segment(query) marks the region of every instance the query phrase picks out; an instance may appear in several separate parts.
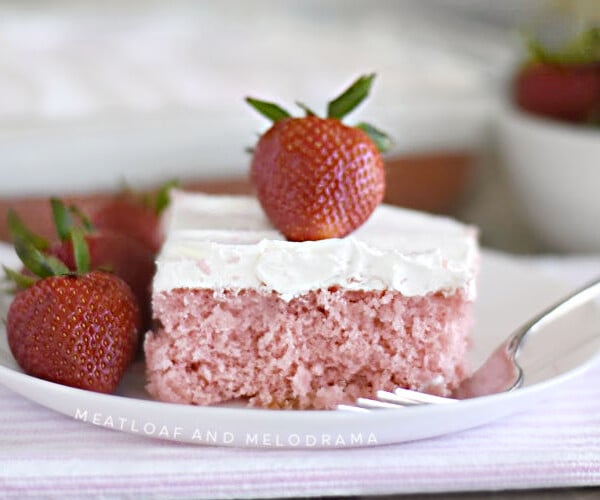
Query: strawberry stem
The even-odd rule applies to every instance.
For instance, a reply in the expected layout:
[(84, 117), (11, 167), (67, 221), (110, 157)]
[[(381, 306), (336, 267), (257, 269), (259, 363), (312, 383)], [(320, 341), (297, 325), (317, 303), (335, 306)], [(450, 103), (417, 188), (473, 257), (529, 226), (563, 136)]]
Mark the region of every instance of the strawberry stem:
[(336, 98), (328, 103), (327, 113), (327, 117), (330, 118), (342, 119), (349, 113), (355, 109), (369, 94), (373, 81), (376, 75), (374, 74), (365, 75), (361, 76)]
[(70, 234), (73, 227), (73, 220), (70, 211), (67, 209), (62, 201), (56, 198), (51, 198), (50, 200), (54, 223), (59, 237), (61, 241), (64, 241), (70, 237)]
[(536, 63), (562, 65), (583, 65), (596, 63), (600, 62), (600, 27), (596, 27), (582, 32), (572, 40), (565, 44), (561, 48), (554, 50), (549, 49), (533, 37), (525, 35), (525, 41), (530, 57), (529, 63)]
[[(15, 250), (25, 267), (36, 276), (42, 278), (58, 275), (71, 274), (70, 270), (62, 261), (50, 254), (45, 253), (49, 247), (48, 241), (32, 233), (24, 224), (14, 211), (10, 210), (7, 217), (8, 226)], [(56, 198), (51, 198), (50, 203), (57, 233), (61, 241), (71, 241), (77, 274), (84, 274), (90, 271), (90, 254), (85, 235), (93, 228), (86, 215), (74, 206), (66, 207), (62, 201)], [(20, 288), (25, 288), (31, 285), (36, 279), (10, 270), (5, 269), (6, 275)], [(80, 225), (75, 224), (74, 217), (79, 218)]]
[[(337, 97), (328, 103), (327, 108), (327, 118), (341, 120), (365, 100), (369, 95), (376, 73), (372, 73), (361, 76), (357, 79)], [(291, 116), (288, 112), (272, 102), (263, 101), (248, 97), (245, 99), (252, 107), (264, 116), (274, 122), (287, 118)], [(362, 122), (355, 126), (364, 131), (375, 144), (381, 153), (388, 151), (392, 144), (392, 141), (389, 136), (379, 129), (370, 124)], [(305, 117), (314, 116), (318, 116), (315, 112), (301, 101), (296, 101), (296, 105), (305, 112)], [(246, 148), (246, 152), (253, 154), (255, 149), (250, 148)]]
[(81, 228), (73, 227), (70, 232), (70, 236), (76, 268), (77, 274), (81, 275), (90, 271), (90, 255), (84, 232)]
[(15, 251), (27, 269), (28, 269), (36, 275), (43, 278), (55, 275), (67, 274), (70, 272), (66, 265), (58, 259), (49, 255), (45, 255), (30, 242), (18, 236), (14, 241)]
[(274, 122), (287, 118), (291, 116), (288, 112), (276, 104), (271, 102), (255, 99), (250, 97), (246, 97), (246, 102), (250, 105), (257, 111), (268, 119)]
[(317, 114), (305, 104), (299, 101), (296, 101), (296, 105), (305, 112), (305, 116), (317, 116)]
[(178, 187), (180, 183), (177, 179), (171, 179), (163, 184), (159, 189), (156, 194), (154, 202), (154, 210), (157, 215), (159, 215), (163, 213), (165, 209), (169, 206), (170, 202), (170, 193), (171, 189)]
[(95, 230), (94, 226), (89, 218), (80, 208), (75, 205), (71, 205), (67, 208), (71, 214), (78, 218), (85, 232), (91, 232)]
[(46, 250), (49, 246), (48, 241), (44, 238), (35, 234), (28, 229), (13, 209), (8, 211), (7, 218), (7, 224), (12, 241), (18, 238), (28, 241), (36, 248), (40, 250)]
[(392, 146), (393, 142), (389, 136), (384, 132), (368, 123), (362, 122), (355, 126), (364, 131), (375, 144), (380, 152), (383, 153), (389, 150)]
[(36, 278), (29, 276), (27, 276), (22, 273), (17, 272), (5, 266), (2, 266), (7, 279), (11, 281), (16, 285), (18, 289), (25, 289), (30, 287), (36, 280)]

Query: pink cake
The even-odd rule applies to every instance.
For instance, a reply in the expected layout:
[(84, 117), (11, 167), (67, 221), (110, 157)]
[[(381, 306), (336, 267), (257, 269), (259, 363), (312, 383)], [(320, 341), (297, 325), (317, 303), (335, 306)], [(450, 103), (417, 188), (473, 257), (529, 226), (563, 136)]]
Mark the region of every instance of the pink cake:
[(452, 220), (387, 206), (379, 206), (367, 223), (349, 237), (311, 242), (289, 242), (271, 228), (255, 198), (210, 196), (179, 192), (174, 195), (167, 227), (167, 239), (158, 259), (153, 288), (153, 311), (157, 326), (146, 338), (147, 389), (154, 398), (171, 402), (208, 405), (242, 398), (251, 405), (271, 408), (328, 409), (362, 396), (372, 397), (376, 390), (406, 387), (447, 396), (468, 373), (466, 362), (478, 253), (475, 231)]

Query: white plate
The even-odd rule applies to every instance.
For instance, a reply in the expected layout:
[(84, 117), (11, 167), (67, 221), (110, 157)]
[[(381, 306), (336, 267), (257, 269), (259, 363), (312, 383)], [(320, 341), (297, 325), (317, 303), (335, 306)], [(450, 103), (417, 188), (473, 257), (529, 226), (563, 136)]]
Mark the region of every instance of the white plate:
[[(478, 426), (503, 417), (533, 404), (542, 397), (549, 396), (556, 386), (586, 368), (596, 357), (600, 342), (599, 328), (600, 310), (596, 304), (591, 304), (570, 315), (567, 319), (529, 339), (520, 359), (525, 372), (525, 387), (513, 392), (473, 399), (450, 405), (428, 406), (365, 413), (336, 411), (284, 411), (251, 409), (235, 407), (198, 407), (150, 401), (144, 391), (143, 367), (141, 363), (130, 370), (117, 395), (105, 395), (71, 388), (24, 375), (17, 366), (7, 346), (5, 331), (0, 332), (0, 383), (29, 399), (71, 417), (93, 424), (152, 437), (202, 444), (250, 447), (345, 447), (395, 443), (437, 436)], [(559, 285), (508, 258), (484, 251), (472, 355), (474, 366), (479, 365), (500, 341), (525, 320), (569, 291), (564, 285)]]

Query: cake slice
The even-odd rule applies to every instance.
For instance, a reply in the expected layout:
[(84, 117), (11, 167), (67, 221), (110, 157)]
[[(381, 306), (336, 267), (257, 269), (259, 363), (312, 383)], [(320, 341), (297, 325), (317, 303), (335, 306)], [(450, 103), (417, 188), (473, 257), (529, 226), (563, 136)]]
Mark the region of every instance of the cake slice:
[(455, 221), (384, 205), (379, 206), (363, 226), (346, 238), (291, 243), (271, 227), (258, 202), (253, 197), (213, 196), (180, 192), (173, 193), (172, 204), (166, 224), (167, 239), (158, 258), (153, 287), (153, 312), (156, 328), (146, 336), (147, 391), (157, 399), (170, 402), (209, 405), (242, 398), (251, 405), (269, 408), (328, 409), (362, 396), (372, 397), (376, 390), (403, 387), (448, 396), (468, 373), (467, 359), (478, 258), (476, 230)]

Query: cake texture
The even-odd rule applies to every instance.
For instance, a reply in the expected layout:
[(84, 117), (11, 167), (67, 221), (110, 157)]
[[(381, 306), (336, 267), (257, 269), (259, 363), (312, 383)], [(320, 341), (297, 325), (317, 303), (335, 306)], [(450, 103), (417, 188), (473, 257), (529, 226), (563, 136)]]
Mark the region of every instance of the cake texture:
[(165, 221), (167, 238), (159, 257), (153, 285), (153, 313), (157, 327), (145, 337), (147, 389), (152, 396), (163, 401), (207, 405), (242, 399), (251, 405), (270, 408), (329, 409), (360, 396), (372, 397), (376, 390), (404, 387), (447, 396), (468, 373), (467, 357), (478, 257), (476, 231), (452, 220), (383, 205), (377, 208), (367, 223), (346, 238), (297, 243), (287, 241), (270, 226), (257, 201), (250, 197), (213, 196), (175, 192)]

